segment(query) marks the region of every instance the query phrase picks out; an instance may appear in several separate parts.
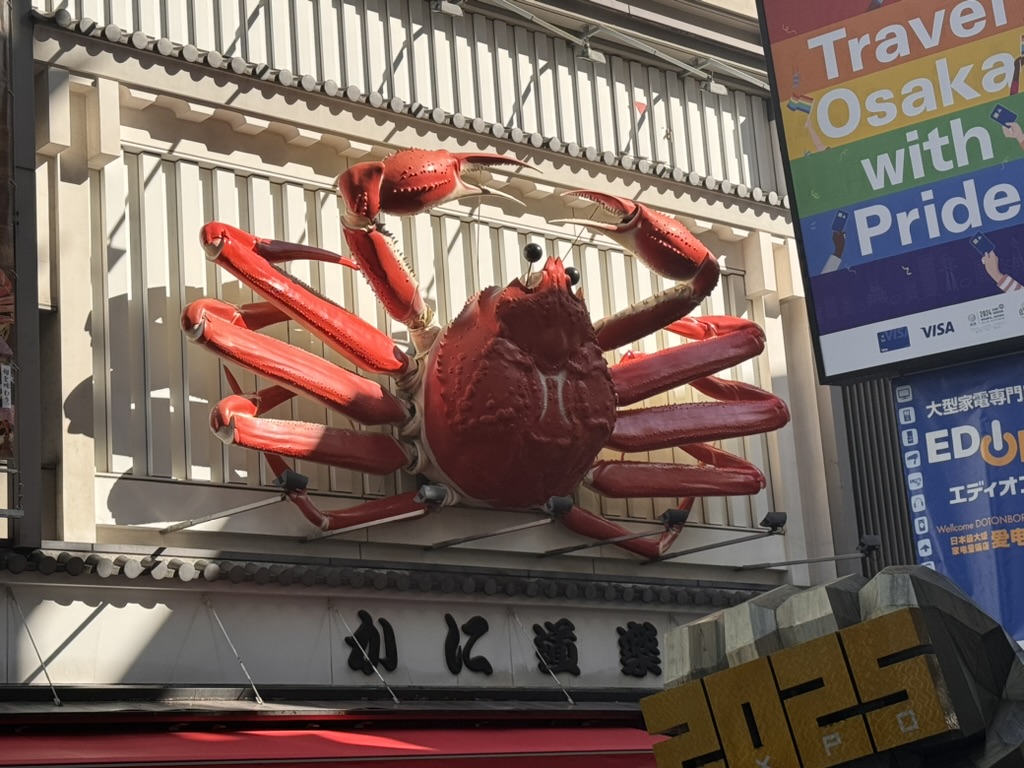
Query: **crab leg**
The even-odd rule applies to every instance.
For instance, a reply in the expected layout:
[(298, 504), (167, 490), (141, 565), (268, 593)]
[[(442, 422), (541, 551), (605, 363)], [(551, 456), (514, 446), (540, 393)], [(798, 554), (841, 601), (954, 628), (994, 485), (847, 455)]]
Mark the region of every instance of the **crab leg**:
[(313, 258), (352, 266), (350, 261), (327, 251), (275, 241), (264, 240), (226, 224), (211, 222), (202, 227), (200, 239), (208, 258), (249, 286), (284, 315), (300, 324), (333, 349), (364, 370), (400, 376), (410, 366), (410, 360), (387, 336), (365, 321), (298, 282), (274, 266), (274, 262), (300, 258)]
[(765, 478), (758, 468), (739, 457), (708, 445), (700, 444), (678, 446), (700, 461), (701, 465), (691, 465), (634, 461), (597, 461), (584, 482), (603, 495), (615, 498), (683, 496), (724, 496), (756, 494), (766, 486)]
[(289, 390), (306, 396), (332, 409), (337, 410), (364, 424), (372, 425), (404, 422), (408, 415), (406, 408), (400, 401), (376, 383), (284, 342), (255, 332), (246, 325), (246, 317), (235, 306), (210, 298), (196, 301), (186, 307), (181, 320), (183, 329), (189, 339), (207, 347), (216, 354), (276, 383)]
[[(345, 509), (320, 511), (309, 497), (305, 489), (288, 491), (287, 495), (289, 499), (310, 522), (325, 531), (346, 528), (351, 526), (393, 519), (411, 512), (428, 509), (427, 504), (416, 500), (417, 492), (412, 492), (365, 502)], [(289, 469), (287, 464), (279, 455), (264, 453), (268, 465), (275, 476), (279, 477)]]
[(621, 217), (619, 222), (612, 224), (591, 220), (558, 220), (551, 223), (582, 225), (612, 238), (657, 273), (679, 283), (616, 314), (594, 323), (598, 341), (603, 350), (619, 348), (667, 326), (693, 311), (707, 297), (717, 284), (720, 271), (714, 255), (681, 224), (675, 219), (634, 201), (599, 192), (577, 190), (563, 194), (584, 198)]
[(211, 412), (211, 428), (223, 442), (269, 453), (301, 459), (360, 472), (387, 474), (409, 465), (412, 459), (391, 435), (372, 432), (363, 432), (298, 421), (264, 418), (260, 416), (281, 402), (277, 397), (261, 397), (258, 392), (254, 397), (231, 395), (221, 400)]
[(357, 163), (339, 177), (338, 188), (346, 206), (342, 219), (346, 241), (352, 253), (389, 315), (415, 331), (433, 325), (433, 312), (424, 302), (416, 280), (404, 260), (395, 252), (395, 239), (379, 226), (377, 218), (381, 212), (399, 215), (415, 214), (449, 201), (472, 195), (494, 194), (514, 200), (503, 193), (470, 184), (461, 175), (472, 166), (526, 165), (516, 159), (489, 153), (458, 153), (412, 149), (398, 152), (382, 161)]
[(684, 345), (668, 348), (652, 354), (634, 353), (610, 369), (619, 405), (628, 405), (702, 378), (760, 354), (764, 347), (764, 333), (756, 324), (743, 319), (725, 316), (696, 319), (685, 318), (670, 325), (668, 329), (697, 340)]
[[(596, 540), (611, 540), (626, 535), (631, 532), (615, 523), (580, 507), (574, 506), (558, 520), (574, 533)], [(648, 559), (653, 559), (663, 554), (677, 538), (682, 529), (682, 525), (668, 526), (657, 540), (643, 539), (636, 539), (614, 542), (614, 545)], [(693, 502), (693, 497), (682, 501), (681, 507), (689, 509)]]
[(747, 384), (706, 377), (692, 382), (693, 387), (706, 394), (727, 401), (672, 405), (617, 411), (615, 428), (606, 446), (612, 449), (625, 452), (649, 451), (700, 442), (706, 442), (776, 430), (789, 422), (789, 412), (784, 402), (770, 393)]

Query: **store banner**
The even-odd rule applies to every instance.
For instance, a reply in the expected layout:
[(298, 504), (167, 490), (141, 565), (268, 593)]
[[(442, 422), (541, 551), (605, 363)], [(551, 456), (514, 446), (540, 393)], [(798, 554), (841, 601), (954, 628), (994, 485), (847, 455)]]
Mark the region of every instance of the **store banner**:
[(1024, 642), (1024, 604), (1020, 591), (1024, 581), (1024, 375), (1024, 356), (1015, 355), (898, 378), (893, 383), (901, 452), (918, 562), (951, 577), (987, 613), (998, 620), (1018, 642)]
[(1024, 333), (1024, 210), (1024, 93), (1020, 93), (1024, 48), (1024, 0), (865, 0), (853, 3), (808, 3), (803, 0), (759, 0), (763, 29), (768, 41), (771, 72), (809, 303), (823, 382), (843, 381), (870, 371), (909, 372), (989, 344), (992, 351)]

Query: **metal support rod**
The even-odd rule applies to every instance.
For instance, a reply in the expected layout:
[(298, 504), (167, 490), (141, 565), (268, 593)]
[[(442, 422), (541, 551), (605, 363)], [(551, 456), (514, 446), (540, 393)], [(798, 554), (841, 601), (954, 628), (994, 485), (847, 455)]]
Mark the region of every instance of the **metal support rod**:
[(239, 654), (228, 634), (224, 625), (207, 595), (203, 595), (203, 599), (208, 609), (216, 621), (230, 648), (237, 660), (254, 693), (257, 705), (263, 705), (264, 702), (258, 691)]
[(539, 558), (569, 553), (587, 549), (608, 544), (615, 544), (628, 541), (660, 535), (664, 534), (664, 529), (658, 530), (627, 534), (607, 539), (602, 539), (545, 551), (538, 554)]
[(333, 600), (329, 600), (328, 605), (335, 613), (341, 621), (352, 640), (354, 645), (358, 648), (375, 673), (389, 693), (396, 704), (401, 702), (380, 672), (376, 663), (371, 659), (363, 646), (359, 642), (355, 634), (341, 613), (334, 604)]
[(39, 650), (33, 635), (14, 592), (9, 585), (6, 592), (14, 604), (18, 612), (31, 644), (42, 668), (44, 675), (51, 690), (55, 706), (62, 707), (62, 702), (57, 692), (48, 672), (48, 667)]
[[(576, 703), (558, 678), (543, 659), (539, 658), (543, 662), (546, 670), (561, 690), (571, 705), (575, 706)], [(509, 608), (509, 612), (512, 616), (520, 628), (530, 644), (535, 648), (537, 647), (532, 639), (513, 608)], [(541, 657), (538, 651), (538, 657)]]
[(781, 534), (781, 531), (770, 530), (762, 533), (755, 534), (737, 539), (730, 540), (693, 548), (676, 552), (667, 553), (658, 557), (650, 559), (640, 564), (643, 565), (676, 558), (690, 554), (707, 551), (772, 536)]
[(0, 509), (0, 518), (12, 518), (19, 519), (24, 517), (24, 510), (20, 509)]
[(246, 505), (229, 509), (199, 518), (192, 519), (170, 525), (160, 530), (161, 535), (182, 530), (196, 526), (203, 523), (264, 507), (281, 502), (287, 498), (287, 494), (281, 494), (276, 497), (270, 499), (266, 499)]
[(554, 518), (546, 517), (545, 518), (506, 528), (495, 531), (452, 539), (440, 542), (424, 547), (427, 551), (445, 548), (460, 544), (484, 539), (533, 528), (552, 523)]
[(307, 536), (302, 539), (303, 542), (309, 542), (343, 534), (380, 525), (424, 516), (427, 510), (424, 509), (420, 510), (416, 510), (384, 519), (362, 523), (338, 529), (320, 532)]
[(865, 558), (870, 556), (873, 552), (859, 552), (855, 553), (829, 556), (774, 562), (769, 562), (739, 566), (733, 568), (737, 571), (760, 569), (772, 567), (837, 561), (841, 560)]

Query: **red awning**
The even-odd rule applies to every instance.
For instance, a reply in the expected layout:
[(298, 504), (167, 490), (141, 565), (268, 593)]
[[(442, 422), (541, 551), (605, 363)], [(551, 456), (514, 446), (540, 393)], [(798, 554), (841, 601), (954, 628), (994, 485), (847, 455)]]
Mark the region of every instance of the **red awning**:
[(214, 732), (44, 734), (0, 736), (0, 766), (158, 766), (162, 767), (223, 765), (236, 766), (263, 765), (296, 767), (323, 764), (353, 767), (461, 768), (655, 768), (652, 745), (658, 739), (636, 728), (564, 728), (452, 729), (425, 729), (357, 731), (323, 730), (257, 730)]

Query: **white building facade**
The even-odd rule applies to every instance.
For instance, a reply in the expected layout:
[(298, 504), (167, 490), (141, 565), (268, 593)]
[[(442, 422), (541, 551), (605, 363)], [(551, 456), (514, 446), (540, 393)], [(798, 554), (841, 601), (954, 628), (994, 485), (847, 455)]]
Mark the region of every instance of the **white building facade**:
[[(578, 694), (629, 701), (662, 685), (651, 664), (632, 674), (618, 638), (647, 622), (659, 636), (674, 626), (778, 585), (820, 583), (834, 566), (736, 567), (834, 555), (827, 484), (832, 413), (814, 378), (809, 332), (770, 103), (754, 20), (740, 10), (686, 3), (559, 6), (530, 2), (431, 3), (426, 0), (35, 1), (34, 40), (41, 436), (39, 510), (22, 510), (39, 530), (38, 543), (17, 536), (31, 524), (7, 521), (0, 596), (0, 684), (18, 689), (115, 686), (263, 689), (292, 686), (349, 697), (505, 693), (514, 700)], [(544, 554), (586, 541), (535, 513), (450, 506), (420, 517), (322, 538), (282, 495), (258, 453), (224, 445), (209, 429), (209, 409), (232, 390), (217, 358), (186, 341), (178, 321), (184, 305), (206, 295), (241, 305), (255, 300), (251, 290), (206, 260), (196, 238), (204, 222), (218, 220), (265, 237), (345, 252), (335, 181), (347, 167), (409, 147), (506, 154), (529, 165), (474, 177), (522, 201), (519, 207), (488, 196), (450, 203), (412, 218), (386, 217), (442, 326), (482, 287), (505, 284), (527, 271), (523, 247), (532, 242), (577, 268), (591, 317), (611, 315), (669, 285), (610, 240), (551, 220), (592, 216), (592, 208), (560, 193), (587, 188), (639, 201), (680, 220), (720, 258), (723, 279), (696, 314), (741, 316), (760, 324), (767, 337), (765, 353), (720, 374), (767, 389), (790, 404), (792, 423), (774, 433), (725, 440), (721, 446), (762, 468), (768, 487), (756, 496), (699, 499), (673, 551), (708, 549), (651, 564), (610, 544), (563, 554)], [(417, 489), (415, 476), (402, 472), (381, 477), (299, 462), (317, 505), (332, 510)], [(288, 271), (408, 346), (407, 329), (389, 319), (361, 275), (338, 265), (296, 261)], [(583, 487), (575, 501), (633, 533), (659, 531), (658, 516), (679, 499), (606, 499)], [(578, 671), (537, 668), (537, 639), (563, 632), (573, 626)], [(296, 398), (270, 415), (351, 428), (346, 418)], [(351, 368), (305, 330), (282, 326), (267, 333)], [(631, 347), (649, 353), (684, 340), (661, 331)], [(685, 386), (643, 405), (691, 402), (701, 398)], [(788, 515), (783, 535), (770, 535), (759, 523), (772, 511)], [(347, 638), (379, 641), (369, 669)], [(630, 457), (671, 463), (690, 461), (676, 448)], [(244, 507), (252, 509), (168, 532), (167, 526)], [(262, 386), (253, 375), (235, 370), (245, 392)], [(20, 507), (14, 483), (6, 506)]]

